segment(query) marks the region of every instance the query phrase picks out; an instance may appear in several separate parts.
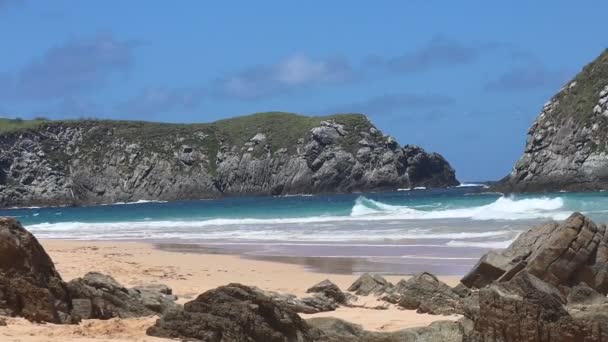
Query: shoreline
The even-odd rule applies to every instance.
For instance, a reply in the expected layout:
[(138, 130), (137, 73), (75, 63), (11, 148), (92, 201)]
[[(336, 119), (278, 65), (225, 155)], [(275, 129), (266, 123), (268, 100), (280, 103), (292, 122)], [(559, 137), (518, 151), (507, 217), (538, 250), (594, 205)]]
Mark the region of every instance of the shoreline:
[[(109, 274), (126, 287), (158, 283), (170, 285), (182, 304), (211, 289), (231, 283), (240, 283), (270, 291), (293, 294), (300, 297), (305, 296), (308, 288), (328, 278), (343, 290), (347, 289), (359, 276), (310, 270), (302, 265), (244, 258), (235, 255), (191, 253), (184, 251), (168, 251), (157, 248), (152, 244), (144, 242), (44, 240), (39, 241), (55, 263), (55, 268), (66, 282), (92, 271)], [(18, 318), (8, 318), (8, 327), (0, 327), (0, 340), (29, 342), (48, 341), (162, 341), (145, 335), (145, 328), (153, 324), (156, 317), (136, 319), (87, 320), (78, 325), (34, 324)], [(425, 326), (435, 321), (459, 319), (458, 315), (446, 316), (419, 314), (412, 310), (404, 310), (392, 305), (378, 311), (379, 300), (372, 296), (358, 298), (357, 307), (342, 307), (335, 311), (300, 316), (304, 318), (333, 316), (360, 325), (368, 331), (394, 331), (412, 327)], [(441, 280), (453, 287), (459, 282), (460, 277), (440, 276)], [(393, 283), (410, 276), (390, 275), (385, 278)]]

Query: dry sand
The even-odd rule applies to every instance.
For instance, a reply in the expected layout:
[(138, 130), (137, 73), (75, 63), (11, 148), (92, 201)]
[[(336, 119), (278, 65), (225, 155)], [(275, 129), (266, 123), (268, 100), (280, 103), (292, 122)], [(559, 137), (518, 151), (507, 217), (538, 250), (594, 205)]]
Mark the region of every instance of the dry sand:
[[(231, 255), (203, 254), (162, 251), (149, 244), (129, 242), (94, 242), (46, 240), (41, 242), (54, 261), (57, 268), (65, 281), (81, 276), (90, 271), (96, 271), (109, 274), (128, 287), (145, 284), (160, 283), (170, 285), (182, 303), (207, 290), (233, 282), (256, 286), (266, 290), (304, 295), (307, 288), (328, 278), (344, 290), (356, 279), (357, 275), (340, 275), (312, 272), (298, 265), (246, 259)], [(9, 327), (0, 327), (0, 341), (40, 342), (45, 341), (163, 341), (145, 335), (146, 328), (155, 322), (155, 318), (130, 319), (115, 319), (107, 321), (89, 320), (75, 326), (60, 326), (51, 324), (37, 325), (21, 319), (8, 318)], [(335, 311), (312, 315), (301, 315), (305, 318), (332, 316), (362, 325), (366, 329), (376, 331), (392, 331), (415, 326), (425, 326), (436, 320), (457, 319), (459, 316), (438, 316), (418, 314), (414, 311), (402, 310), (392, 306), (385, 310), (370, 309), (379, 304), (373, 297), (362, 297), (358, 303), (369, 308), (340, 308)], [(439, 277), (449, 285), (456, 285), (459, 277)], [(394, 283), (405, 277), (397, 276), (386, 276), (388, 280)]]

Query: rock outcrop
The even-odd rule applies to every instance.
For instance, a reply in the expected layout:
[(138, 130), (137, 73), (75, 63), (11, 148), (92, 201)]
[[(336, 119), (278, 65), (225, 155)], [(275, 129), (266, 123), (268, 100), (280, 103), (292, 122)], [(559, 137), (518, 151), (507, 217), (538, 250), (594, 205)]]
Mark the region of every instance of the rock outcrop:
[(175, 302), (176, 297), (172, 295), (171, 289), (163, 285), (151, 285), (127, 289), (110, 276), (95, 272), (91, 272), (80, 278), (74, 279), (67, 284), (72, 300), (73, 312), (83, 319), (108, 319), (117, 317), (122, 318), (151, 316), (165, 313), (180, 308)]
[(21, 316), (29, 320), (39, 322), (64, 323), (76, 323), (79, 318), (71, 316), (72, 305), (70, 296), (66, 285), (55, 269), (53, 262), (34, 236), (22, 227), (18, 221), (10, 218), (0, 218), (0, 315)]
[(507, 342), (524, 341), (547, 342), (603, 342), (608, 341), (608, 305), (590, 305), (577, 309), (570, 309), (559, 289), (527, 272), (522, 271), (509, 281), (495, 283), (480, 290), (480, 313), (474, 324), (474, 329), (470, 334), (469, 341)]
[(553, 222), (536, 227), (520, 235), (508, 248), (501, 252), (491, 252), (482, 258), (469, 274), (462, 279), (462, 284), (475, 288), (481, 288), (495, 281), (507, 281), (520, 271), (525, 271), (554, 286), (568, 288), (583, 283), (604, 294), (608, 293), (608, 233), (605, 225), (597, 225), (580, 213), (575, 213), (561, 224)]
[(415, 187), (446, 187), (458, 184), (453, 170), (445, 159), (436, 153), (428, 153), (416, 146), (400, 147), (396, 140), (383, 134), (363, 115), (337, 115), (326, 117), (307, 117), (284, 113), (265, 113), (204, 124), (182, 125), (139, 122), (91, 121), (42, 122), (36, 127), (0, 134), (0, 206), (55, 205), (75, 205), (148, 200), (167, 200), (190, 199), (237, 195), (272, 195), (380, 190)]
[(470, 342), (485, 341), (506, 341), (565, 342), (584, 341), (591, 342), (608, 341), (608, 307), (606, 279), (608, 268), (608, 238), (605, 225), (597, 225), (581, 214), (576, 213), (560, 224), (554, 222), (536, 227), (521, 235), (508, 249), (485, 256), (470, 273), (462, 279), (462, 284), (480, 289), (471, 296), (478, 296), (478, 309), (465, 308), (465, 314), (474, 321), (472, 331), (467, 335)]
[(497, 188), (501, 191), (545, 191), (568, 190), (596, 190), (608, 188), (608, 139), (605, 133), (608, 128), (608, 51), (605, 51), (594, 61), (585, 67), (574, 79), (569, 82), (548, 102), (544, 106), (539, 116), (529, 129), (526, 147), (523, 155), (515, 165), (510, 175), (505, 178)]
[(314, 341), (316, 337), (314, 330), (291, 309), (280, 305), (256, 289), (238, 284), (231, 284), (205, 292), (194, 300), (185, 304), (182, 310), (172, 311), (164, 315), (147, 331), (148, 335), (170, 338), (177, 338), (187, 340), (198, 340), (211, 342), (230, 341), (251, 342), (255, 341), (276, 342), (303, 342)]

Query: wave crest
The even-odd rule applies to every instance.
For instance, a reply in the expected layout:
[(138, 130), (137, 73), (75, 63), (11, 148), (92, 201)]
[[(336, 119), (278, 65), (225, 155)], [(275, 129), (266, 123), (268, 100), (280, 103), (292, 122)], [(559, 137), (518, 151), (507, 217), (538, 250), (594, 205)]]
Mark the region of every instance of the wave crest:
[(540, 198), (517, 199), (506, 197), (501, 197), (489, 204), (474, 207), (453, 209), (420, 210), (406, 206), (390, 205), (361, 196), (356, 200), (351, 212), (351, 217), (364, 217), (368, 216), (385, 217), (389, 219), (415, 219), (419, 220), (430, 219), (445, 219), (454, 218), (480, 220), (514, 220), (548, 218), (560, 220), (567, 218), (570, 212), (562, 210), (564, 206), (564, 201), (561, 197), (551, 198), (544, 197)]

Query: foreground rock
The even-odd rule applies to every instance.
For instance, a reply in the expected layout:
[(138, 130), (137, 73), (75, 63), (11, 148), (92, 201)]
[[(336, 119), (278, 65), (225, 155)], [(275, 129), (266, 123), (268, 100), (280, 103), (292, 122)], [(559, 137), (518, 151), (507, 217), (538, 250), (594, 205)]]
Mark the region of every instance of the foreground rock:
[(163, 285), (152, 285), (130, 289), (125, 288), (110, 276), (95, 272), (89, 272), (84, 277), (69, 281), (68, 287), (75, 313), (83, 319), (108, 319), (118, 317), (122, 318), (151, 316), (178, 309), (179, 305), (175, 303), (176, 297), (171, 295), (171, 289)]
[(503, 252), (491, 252), (482, 258), (469, 274), (462, 279), (462, 283), (472, 288), (481, 288), (495, 281), (507, 281), (517, 273), (523, 271), (527, 272), (552, 285), (566, 290), (580, 283), (585, 283), (593, 289), (605, 295), (608, 291), (608, 234), (605, 225), (597, 225), (581, 214), (575, 213), (561, 224), (549, 223), (534, 228), (519, 236), (517, 240)]
[[(363, 115), (337, 115), (325, 117), (308, 117), (285, 113), (264, 113), (206, 124), (182, 125), (137, 122), (97, 121), (45, 122), (38, 127), (0, 134), (0, 207), (40, 205), (75, 205), (144, 200), (171, 200), (208, 198), (233, 195), (273, 195), (384, 190), (415, 187), (446, 187), (458, 184), (454, 170), (441, 155), (427, 152), (416, 146), (399, 146), (396, 140), (383, 134)], [(33, 126), (28, 121), (24, 126)]]
[(192, 301), (185, 304), (182, 310), (169, 312), (163, 316), (147, 331), (148, 335), (170, 338), (177, 338), (189, 340), (194, 339), (212, 342), (233, 341), (298, 342), (312, 341), (317, 337), (313, 329), (292, 310), (286, 307), (279, 305), (269, 297), (253, 288), (238, 284), (230, 284), (204, 293)]
[(608, 49), (594, 61), (588, 65), (572, 80), (567, 83), (543, 108), (536, 120), (529, 129), (524, 153), (515, 165), (511, 173), (502, 182), (499, 187), (501, 191), (556, 191), (560, 190), (583, 191), (608, 189), (608, 138), (605, 133), (608, 129)]
[(474, 324), (474, 331), (470, 333), (470, 341), (514, 341), (559, 342), (595, 342), (608, 341), (608, 304), (586, 306), (584, 309), (572, 310), (565, 306), (566, 301), (557, 288), (543, 281), (527, 272), (521, 272), (508, 282), (496, 283), (480, 290), (480, 313)]
[(71, 299), (67, 287), (55, 269), (53, 262), (34, 236), (22, 227), (18, 221), (10, 218), (0, 218), (0, 314), (11, 316), (22, 316), (29, 320), (39, 322), (66, 323), (76, 322), (79, 318), (71, 316)]
[(470, 341), (501, 341), (572, 342), (578, 341), (593, 342), (608, 341), (608, 308), (606, 278), (608, 267), (608, 239), (605, 225), (596, 225), (583, 215), (576, 213), (561, 224), (551, 223), (536, 227), (523, 234), (506, 250), (481, 259), (473, 271), (462, 280), (463, 284), (481, 288), (478, 292), (478, 310), (465, 310), (465, 314), (474, 321), (473, 329), (467, 336)]

